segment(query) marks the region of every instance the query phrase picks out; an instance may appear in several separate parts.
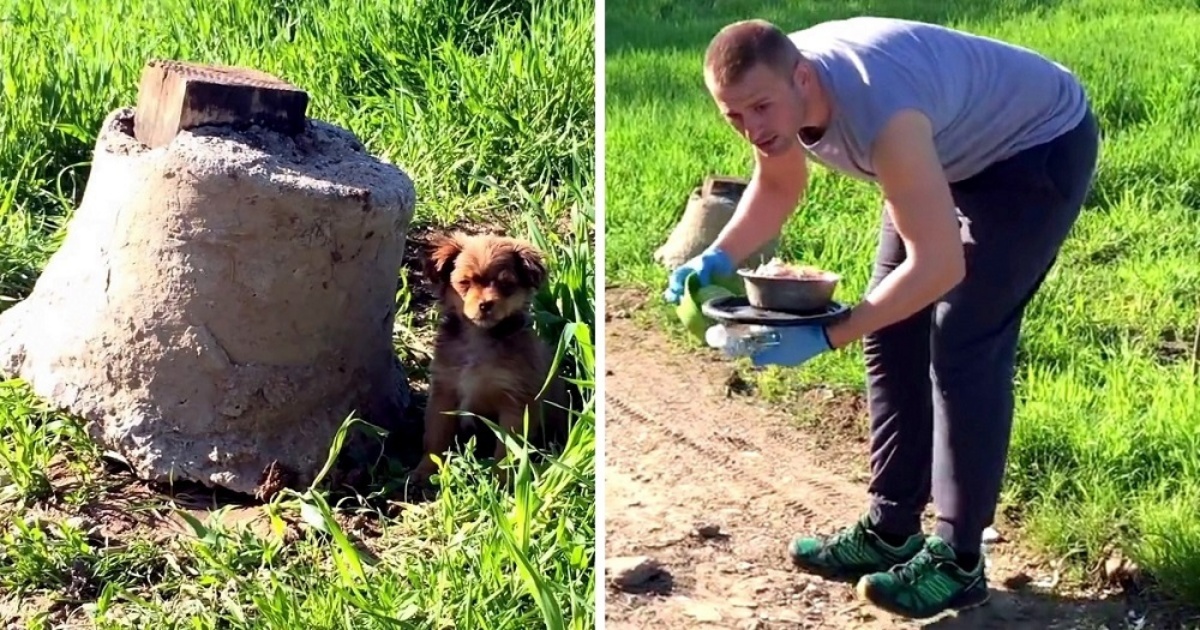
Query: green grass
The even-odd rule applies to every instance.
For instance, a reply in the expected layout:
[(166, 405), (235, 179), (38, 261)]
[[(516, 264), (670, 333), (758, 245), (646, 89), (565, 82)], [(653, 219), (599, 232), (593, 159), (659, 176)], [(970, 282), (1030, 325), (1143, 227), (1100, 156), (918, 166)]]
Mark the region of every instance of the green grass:
[[(1118, 544), (1173, 593), (1200, 602), (1200, 522), (1195, 517), (1200, 500), (1200, 383), (1189, 372), (1190, 347), (1200, 313), (1200, 126), (1200, 68), (1187, 53), (1200, 45), (1200, 11), (1183, 0), (1066, 0), (1038, 3), (1000, 0), (980, 2), (824, 1), (784, 4), (736, 0), (720, 4), (616, 1), (607, 4), (606, 182), (606, 280), (661, 293), (667, 274), (649, 256), (679, 219), (688, 191), (710, 172), (750, 176), (750, 150), (720, 118), (701, 82), (701, 59), (709, 38), (727, 21), (764, 16), (793, 31), (817, 20), (871, 13), (936, 21), (1038, 49), (1080, 74), (1101, 117), (1105, 137), (1096, 189), (1056, 268), (1028, 312), (1020, 352), (1017, 418), (1005, 489), (1006, 502), (1019, 504), (1030, 539), (1082, 563), (1102, 562), (1107, 544)], [(785, 229), (781, 255), (838, 270), (845, 277), (837, 298), (854, 302), (868, 282), (881, 201), (875, 189), (817, 167), (806, 202)], [(860, 346), (822, 357), (801, 371), (772, 369), (757, 377), (770, 398), (786, 402), (797, 387), (820, 382), (860, 389), (864, 383)], [(1164, 352), (1164, 344), (1183, 342), (1184, 351)], [(671, 326), (670, 311), (662, 308), (661, 323)]]
[[(206, 519), (193, 522), (194, 535), (154, 544), (139, 533), (107, 542), (90, 532), (91, 519), (76, 516), (102, 493), (99, 456), (74, 419), (48, 408), (15, 379), (0, 387), (0, 615), (16, 601), (32, 627), (51, 627), (70, 617), (99, 627), (218, 628), (588, 628), (594, 625), (595, 484), (593, 254), (594, 61), (593, 5), (586, 0), (466, 0), (221, 2), (203, 8), (183, 0), (70, 2), (0, 0), (0, 293), (7, 306), (26, 297), (63, 235), (64, 224), (83, 194), (97, 126), (112, 108), (134, 104), (141, 66), (152, 57), (251, 66), (276, 74), (311, 92), (309, 115), (349, 128), (376, 154), (397, 163), (414, 178), (418, 192), (416, 227), (469, 223), (504, 224), (543, 247), (550, 261), (551, 281), (535, 302), (538, 328), (569, 366), (586, 399), (564, 451), (549, 460), (531, 459), (523, 449), (513, 450), (514, 487), (503, 491), (469, 449), (448, 458), (437, 500), (397, 510), (384, 500), (402, 471), (384, 466), (361, 496), (324, 483), (304, 492), (284, 493), (269, 506), (276, 529), (264, 534)], [(428, 324), (408, 309), (414, 292), (400, 290), (396, 348), (414, 375), (422, 373), (424, 357), (415, 342), (429, 334)], [(347, 523), (353, 517), (373, 523), (380, 533), (356, 542)], [(58, 476), (70, 468), (84, 483), (66, 486)], [(299, 535), (286, 522), (303, 521)]]

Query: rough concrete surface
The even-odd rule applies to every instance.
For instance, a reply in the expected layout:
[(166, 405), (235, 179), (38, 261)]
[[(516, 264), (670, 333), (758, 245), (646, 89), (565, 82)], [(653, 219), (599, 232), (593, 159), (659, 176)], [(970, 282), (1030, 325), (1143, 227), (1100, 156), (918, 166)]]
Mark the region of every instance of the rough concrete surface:
[(212, 126), (181, 132), (171, 144), (152, 151), (133, 137), (133, 108), (110, 112), (98, 136), (89, 184), (59, 251), (52, 257), (29, 297), (0, 316), (0, 371), (27, 380), (38, 395), (89, 422), (89, 433), (104, 447), (125, 457), (140, 476), (157, 481), (188, 479), (251, 494), (274, 461), (292, 486), (308, 483), (324, 463), (336, 429), (352, 411), (385, 428), (408, 406), (408, 384), (391, 348), (397, 276), (416, 199), (413, 183), (404, 172), (371, 156), (348, 131), (314, 120), (295, 138), (253, 127), (242, 132)]
[[(669, 269), (673, 269), (682, 265), (711, 245), (733, 216), (741, 195), (705, 194), (699, 186), (690, 195), (681, 218), (668, 237), (653, 254), (655, 261)], [(752, 254), (740, 265), (744, 267), (755, 267), (771, 259), (778, 248), (780, 238), (774, 237)]]

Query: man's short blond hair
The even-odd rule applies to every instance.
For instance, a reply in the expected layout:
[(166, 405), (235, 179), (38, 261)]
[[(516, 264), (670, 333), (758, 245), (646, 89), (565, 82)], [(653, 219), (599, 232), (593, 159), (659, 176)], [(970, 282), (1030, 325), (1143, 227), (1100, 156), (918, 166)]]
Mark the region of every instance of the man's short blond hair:
[(742, 79), (750, 69), (762, 63), (782, 76), (789, 76), (800, 56), (795, 46), (784, 32), (772, 23), (759, 19), (734, 22), (722, 28), (711, 40), (705, 55), (705, 72), (716, 85), (730, 85)]

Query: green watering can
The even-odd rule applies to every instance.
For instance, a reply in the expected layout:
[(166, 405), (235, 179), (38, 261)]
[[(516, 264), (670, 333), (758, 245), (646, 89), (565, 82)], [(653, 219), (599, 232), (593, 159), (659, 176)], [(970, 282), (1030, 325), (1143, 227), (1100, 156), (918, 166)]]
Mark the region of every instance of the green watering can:
[(706, 330), (716, 323), (703, 314), (701, 308), (704, 303), (714, 298), (744, 295), (745, 291), (743, 281), (735, 275), (714, 277), (709, 285), (701, 287), (698, 275), (694, 273), (688, 275), (684, 283), (684, 291), (679, 303), (676, 307), (676, 315), (687, 331), (698, 339), (704, 340)]

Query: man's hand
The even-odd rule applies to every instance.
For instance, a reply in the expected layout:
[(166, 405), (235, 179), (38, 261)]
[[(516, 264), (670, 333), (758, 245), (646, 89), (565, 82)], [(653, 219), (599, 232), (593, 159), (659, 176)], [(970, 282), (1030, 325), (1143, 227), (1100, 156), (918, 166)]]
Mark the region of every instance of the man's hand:
[(779, 343), (758, 351), (750, 356), (754, 367), (764, 367), (770, 365), (776, 365), (788, 367), (797, 367), (832, 349), (824, 326), (793, 326), (775, 328), (776, 333), (779, 337)]
[(918, 112), (906, 110), (893, 117), (880, 134), (874, 146), (872, 160), (892, 220), (906, 247), (906, 260), (886, 278), (841, 322), (830, 327), (828, 332), (831, 346), (840, 348), (865, 335), (908, 317), (939, 298), (959, 283), (965, 275), (965, 260), (954, 202), (934, 145), (931, 125), (927, 118)]
[(765, 243), (780, 234), (787, 219), (795, 211), (806, 188), (808, 180), (807, 161), (802, 149), (796, 142), (788, 151), (775, 157), (770, 157), (756, 150), (755, 155), (756, 165), (748, 186), (740, 201), (734, 214), (713, 243), (738, 264), (745, 260)]
[(671, 272), (668, 279), (668, 287), (664, 293), (664, 299), (670, 303), (675, 304), (679, 303), (685, 291), (685, 284), (688, 276), (694, 273), (698, 276), (699, 286), (703, 287), (708, 285), (717, 277), (732, 274), (735, 270), (735, 264), (725, 252), (713, 245)]

